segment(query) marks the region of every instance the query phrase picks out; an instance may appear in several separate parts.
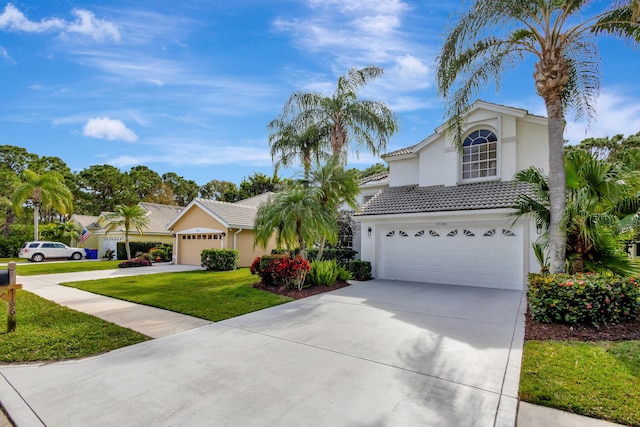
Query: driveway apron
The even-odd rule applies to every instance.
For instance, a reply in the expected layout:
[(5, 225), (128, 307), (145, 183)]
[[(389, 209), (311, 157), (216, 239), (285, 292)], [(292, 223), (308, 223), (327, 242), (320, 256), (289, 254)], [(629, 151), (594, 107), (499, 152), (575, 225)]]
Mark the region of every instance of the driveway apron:
[(234, 426), (515, 426), (517, 394), (524, 328), (523, 292), (376, 280), (358, 283), (333, 292), (278, 306), (81, 360), (42, 364), (2, 366), (1, 370), (0, 399), (11, 415), (18, 414), (24, 422), (16, 418), (17, 425), (78, 426), (145, 426), (149, 425)]

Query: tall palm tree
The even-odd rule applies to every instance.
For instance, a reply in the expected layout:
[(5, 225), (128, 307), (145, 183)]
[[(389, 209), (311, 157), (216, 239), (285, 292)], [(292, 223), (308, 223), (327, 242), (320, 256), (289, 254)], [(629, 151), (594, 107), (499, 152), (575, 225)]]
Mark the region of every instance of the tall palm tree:
[(636, 0), (621, 0), (613, 2), (606, 11), (590, 14), (587, 9), (593, 2), (586, 0), (476, 0), (468, 11), (461, 16), (448, 35), (438, 59), (437, 78), (440, 93), (447, 99), (449, 127), (458, 146), (462, 146), (462, 123), (463, 117), (478, 89), (490, 80), (495, 80), (498, 85), (505, 69), (519, 65), (529, 53), (536, 58), (534, 77), (536, 91), (544, 100), (547, 112), (549, 141), (550, 237), (551, 273), (564, 271), (566, 233), (562, 228), (562, 219), (565, 208), (565, 190), (566, 186), (564, 166), (563, 135), (566, 112), (572, 110), (577, 116), (584, 115), (589, 119), (594, 115), (594, 102), (599, 88), (598, 69), (598, 50), (594, 38), (602, 33), (620, 37), (637, 46), (640, 41), (640, 2)]
[(137, 230), (142, 235), (144, 230), (149, 226), (149, 219), (147, 216), (147, 211), (139, 205), (125, 206), (127, 205), (117, 205), (112, 213), (108, 214), (105, 218), (108, 222), (106, 229), (106, 234), (120, 227), (124, 227), (125, 235), (125, 246), (127, 257), (127, 259), (131, 259), (131, 251), (129, 241), (129, 234), (132, 229)]
[(375, 155), (385, 150), (387, 141), (398, 129), (397, 120), (394, 113), (383, 102), (358, 99), (358, 90), (383, 73), (383, 69), (372, 65), (361, 69), (351, 69), (347, 75), (339, 77), (336, 89), (331, 96), (325, 96), (317, 92), (296, 92), (291, 95), (284, 105), (282, 114), (277, 118), (274, 124), (275, 133), (270, 138), (271, 143), (280, 139), (278, 135), (282, 130), (298, 135), (303, 135), (312, 125), (320, 132), (327, 132), (329, 145), (333, 156), (346, 162), (348, 146), (352, 143), (356, 144), (355, 150), (362, 146)]
[(22, 181), (15, 189), (12, 199), (14, 209), (17, 214), (22, 213), (23, 206), (26, 202), (30, 202), (34, 210), (34, 239), (36, 242), (39, 238), (38, 226), (40, 213), (40, 209), (54, 209), (65, 216), (72, 211), (73, 200), (73, 196), (71, 192), (65, 184), (64, 177), (59, 173), (55, 171), (46, 172), (40, 175), (28, 169), (23, 171), (22, 176)]
[[(618, 165), (602, 159), (596, 159), (593, 154), (582, 150), (568, 152), (565, 163), (567, 183), (566, 209), (562, 224), (567, 234), (566, 246), (568, 270), (572, 272), (593, 271), (608, 271), (620, 274), (638, 273), (638, 269), (631, 262), (625, 250), (623, 239), (624, 224), (628, 228), (632, 228), (638, 224), (638, 212), (640, 208), (640, 197), (635, 190), (624, 181), (620, 179), (622, 172)], [(525, 215), (532, 215), (545, 231), (541, 237), (540, 246), (545, 247), (548, 241), (550, 194), (548, 180), (539, 169), (532, 168), (517, 172), (516, 180), (533, 184), (538, 191), (535, 197), (521, 195), (516, 206), (516, 218)]]
[(263, 205), (259, 208), (256, 216), (254, 240), (255, 244), (266, 247), (274, 232), (276, 233), (276, 243), (280, 246), (284, 244), (288, 249), (299, 248), (302, 257), (306, 258), (306, 248), (314, 244), (317, 239), (323, 237), (332, 242), (337, 241), (337, 226), (334, 216), (319, 201), (319, 189), (310, 187), (299, 186), (277, 193), (270, 202)]
[(275, 163), (275, 174), (277, 174), (280, 167), (286, 167), (293, 166), (298, 159), (302, 164), (304, 169), (304, 180), (308, 181), (312, 163), (326, 160), (330, 157), (330, 153), (326, 151), (328, 143), (328, 127), (321, 128), (313, 124), (306, 127), (298, 128), (278, 118), (273, 120), (269, 123), (268, 128), (271, 132), (269, 138), (272, 160), (278, 159)]

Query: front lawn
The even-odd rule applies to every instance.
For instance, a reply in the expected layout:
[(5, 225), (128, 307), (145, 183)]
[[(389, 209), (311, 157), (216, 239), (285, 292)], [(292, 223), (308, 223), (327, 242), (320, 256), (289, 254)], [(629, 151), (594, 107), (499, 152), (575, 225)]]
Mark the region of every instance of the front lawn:
[(596, 418), (600, 418), (627, 425), (640, 426), (640, 341), (599, 342), (551, 341), (526, 341), (524, 349), (520, 388), (520, 399), (532, 403), (556, 408)]
[(242, 268), (234, 271), (217, 272), (207, 271), (182, 272), (146, 275), (66, 283), (64, 285), (115, 298), (165, 309), (213, 321), (219, 321), (284, 303), (293, 299), (252, 288), (251, 285), (259, 280), (256, 276), (251, 275), (248, 268)]
[(23, 290), (17, 290), (17, 326), (15, 332), (6, 334), (7, 304), (0, 300), (0, 363), (71, 359), (94, 355), (148, 340), (149, 338), (137, 332), (113, 324), (92, 316), (63, 307)]
[(28, 263), (16, 265), (16, 269), (17, 275), (26, 276), (34, 275), (51, 274), (90, 271), (117, 269), (118, 265), (121, 261), (116, 260), (114, 261), (80, 261), (58, 262)]

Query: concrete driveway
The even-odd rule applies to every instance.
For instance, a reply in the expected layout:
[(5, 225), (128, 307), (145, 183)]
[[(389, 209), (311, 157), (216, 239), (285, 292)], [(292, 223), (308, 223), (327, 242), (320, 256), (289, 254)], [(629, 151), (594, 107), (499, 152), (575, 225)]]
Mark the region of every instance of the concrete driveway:
[(515, 426), (517, 393), (524, 328), (522, 292), (375, 280), (356, 284), (340, 290), (179, 333), (82, 360), (57, 363), (1, 367), (0, 398), (12, 415), (20, 413), (19, 426), (43, 424), (49, 426), (187, 426)]

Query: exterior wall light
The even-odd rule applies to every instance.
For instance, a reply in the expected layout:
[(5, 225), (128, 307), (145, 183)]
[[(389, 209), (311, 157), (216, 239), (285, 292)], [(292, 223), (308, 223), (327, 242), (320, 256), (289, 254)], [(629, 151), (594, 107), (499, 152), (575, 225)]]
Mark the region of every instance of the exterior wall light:
[(372, 228), (370, 225), (368, 228), (368, 236), (370, 237), (372, 234)]

